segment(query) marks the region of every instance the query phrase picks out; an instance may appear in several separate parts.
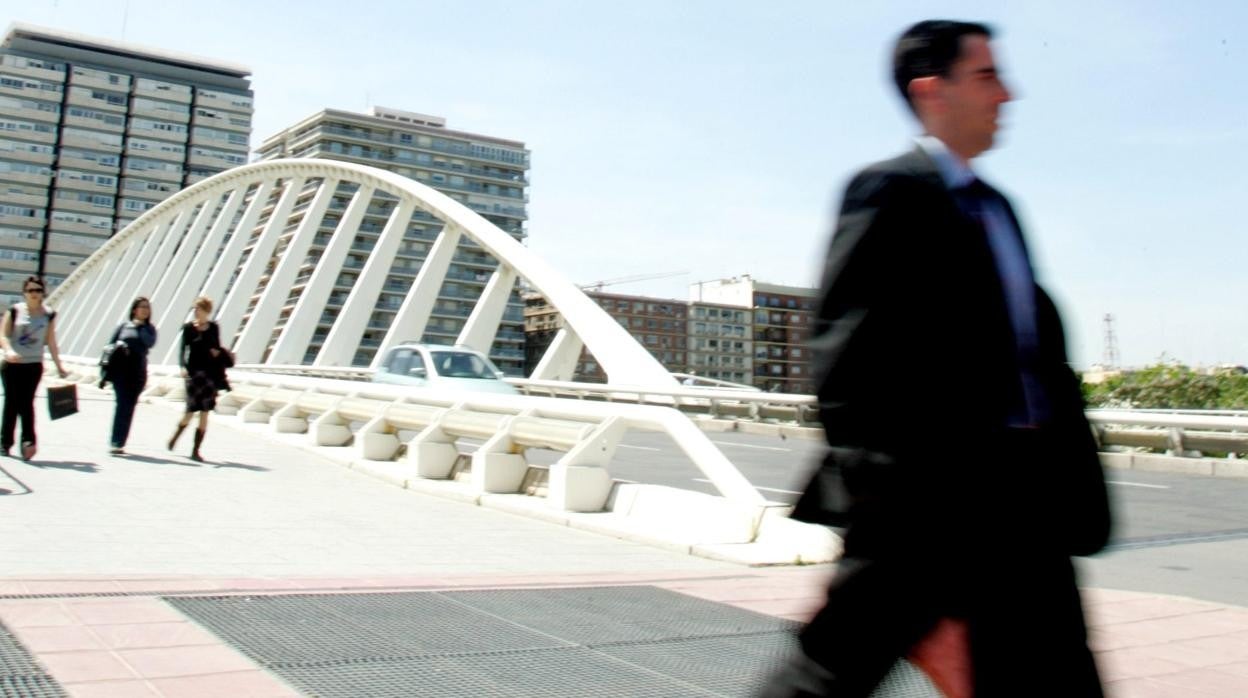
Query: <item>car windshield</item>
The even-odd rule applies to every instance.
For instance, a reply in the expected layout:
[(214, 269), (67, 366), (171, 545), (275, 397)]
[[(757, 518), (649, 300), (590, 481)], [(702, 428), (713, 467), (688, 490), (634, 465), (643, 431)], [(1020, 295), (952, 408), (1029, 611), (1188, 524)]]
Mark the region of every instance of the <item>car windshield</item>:
[(433, 351), (431, 355), (433, 364), (437, 374), (442, 377), (457, 378), (498, 379), (493, 367), (481, 357), (473, 353), (457, 351)]

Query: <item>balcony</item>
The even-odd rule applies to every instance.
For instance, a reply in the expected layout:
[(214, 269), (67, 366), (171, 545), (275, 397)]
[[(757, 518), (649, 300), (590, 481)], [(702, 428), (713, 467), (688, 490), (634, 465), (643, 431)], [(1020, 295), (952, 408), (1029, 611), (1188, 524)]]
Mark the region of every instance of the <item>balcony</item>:
[(138, 97), (144, 97), (185, 104), (190, 104), (191, 100), (191, 92), (189, 88), (185, 89), (161, 89), (151, 85), (145, 85), (141, 84), (135, 84), (134, 95)]
[(111, 102), (107, 100), (94, 98), (89, 95), (71, 91), (67, 103), (71, 105), (80, 106), (86, 108), (93, 109), (120, 114), (124, 114), (126, 110), (126, 104), (122, 103)]
[(39, 174), (20, 172), (0, 172), (0, 181), (7, 182), (14, 182), (47, 187), (52, 178), (49, 170), (49, 174)]
[(70, 169), (103, 174), (109, 174), (116, 175), (119, 171), (119, 166), (116, 164), (108, 165), (99, 163), (98, 161), (68, 156), (62, 150), (62, 153), (59, 165), (61, 169)]
[(15, 75), (48, 82), (59, 83), (64, 83), (66, 78), (66, 73), (64, 69), (60, 70), (53, 70), (29, 66), (22, 67), (5, 62), (0, 68), (5, 72)]
[(239, 125), (231, 122), (227, 116), (210, 116), (199, 114), (194, 114), (191, 119), (192, 126), (200, 126), (234, 131), (240, 133), (249, 134), (251, 129), (250, 122), (246, 125)]
[(79, 127), (103, 131), (108, 133), (121, 134), (125, 131), (124, 123), (109, 123), (102, 119), (66, 114), (64, 122), (65, 126), (74, 127)]
[(55, 124), (59, 121), (59, 111), (52, 111), (40, 110), (23, 107), (9, 107), (4, 105), (0, 105), (0, 116), (8, 116), (24, 120), (29, 120), (46, 123)]
[[(244, 95), (235, 95), (227, 93), (221, 93), (217, 95), (212, 95), (204, 91), (199, 91), (195, 96), (194, 103), (196, 107), (215, 109), (237, 112), (241, 115), (248, 116), (254, 111), (254, 104), (250, 103), (251, 98)], [(235, 100), (247, 100), (248, 104), (244, 106), (235, 104)]]
[(115, 80), (104, 74), (89, 74), (75, 70), (69, 77), (68, 84), (78, 86), (113, 91), (128, 92), (130, 85), (130, 78), (126, 76), (115, 76)]

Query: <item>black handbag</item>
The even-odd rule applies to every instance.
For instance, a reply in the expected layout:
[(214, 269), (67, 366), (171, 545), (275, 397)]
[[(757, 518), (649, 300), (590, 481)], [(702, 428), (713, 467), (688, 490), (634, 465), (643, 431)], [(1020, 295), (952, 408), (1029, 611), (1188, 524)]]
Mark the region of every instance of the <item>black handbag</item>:
[(99, 362), (100, 381), (98, 387), (103, 388), (109, 382), (114, 381), (113, 375), (123, 362), (129, 358), (129, 347), (122, 341), (114, 341), (103, 348)]
[(78, 411), (77, 391), (74, 383), (57, 386), (49, 386), (47, 390), (47, 403), (50, 420), (56, 420), (77, 413)]

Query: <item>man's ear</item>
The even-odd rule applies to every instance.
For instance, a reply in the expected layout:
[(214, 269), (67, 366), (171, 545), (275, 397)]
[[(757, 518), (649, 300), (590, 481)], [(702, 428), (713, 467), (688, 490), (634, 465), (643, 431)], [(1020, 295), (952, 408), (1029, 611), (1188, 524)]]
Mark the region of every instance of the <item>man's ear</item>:
[(907, 88), (911, 101), (917, 108), (921, 105), (929, 105), (937, 96), (938, 83), (939, 77), (935, 76), (926, 76), (911, 80)]

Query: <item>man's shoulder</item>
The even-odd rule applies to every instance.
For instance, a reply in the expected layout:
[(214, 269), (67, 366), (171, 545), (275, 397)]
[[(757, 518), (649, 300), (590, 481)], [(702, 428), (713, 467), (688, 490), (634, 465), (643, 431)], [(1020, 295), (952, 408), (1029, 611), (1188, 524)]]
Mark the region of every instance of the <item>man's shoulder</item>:
[(846, 199), (862, 199), (873, 196), (887, 194), (887, 192), (913, 190), (917, 187), (930, 187), (937, 190), (943, 189), (936, 167), (929, 158), (917, 148), (870, 164), (857, 171), (846, 188)]

